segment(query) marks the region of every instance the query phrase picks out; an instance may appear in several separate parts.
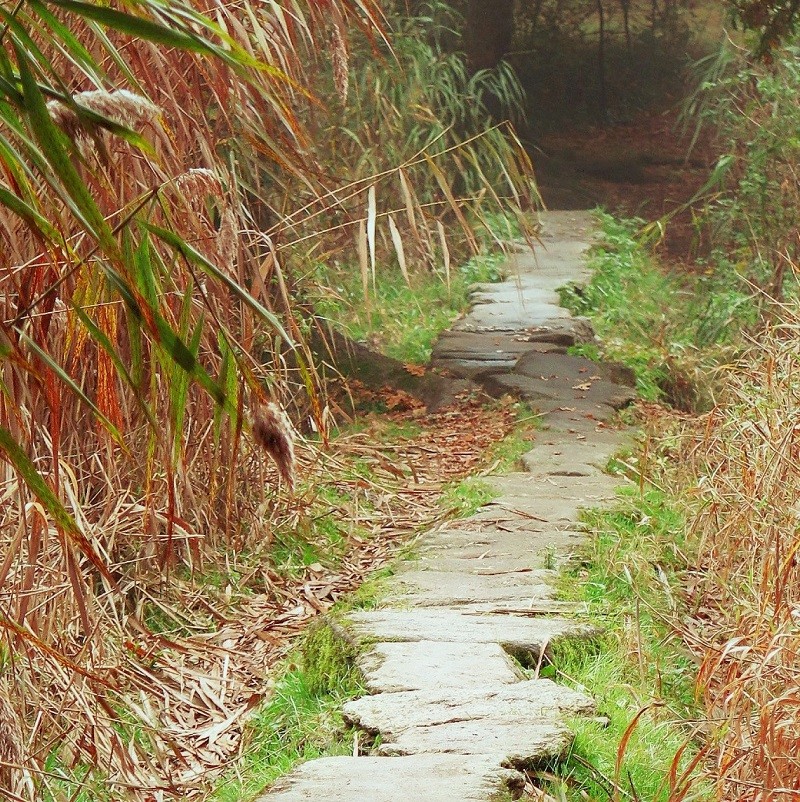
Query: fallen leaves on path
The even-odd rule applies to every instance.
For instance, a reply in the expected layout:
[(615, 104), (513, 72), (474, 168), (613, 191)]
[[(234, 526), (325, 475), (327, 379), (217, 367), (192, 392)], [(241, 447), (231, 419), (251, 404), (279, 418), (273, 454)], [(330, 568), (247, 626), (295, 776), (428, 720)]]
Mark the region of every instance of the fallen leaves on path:
[[(130, 660), (119, 679), (127, 702), (153, 736), (160, 775), (171, 777), (171, 788), (148, 789), (148, 798), (159, 801), (180, 793), (182, 799), (203, 799), (213, 779), (232, 765), (244, 748), (244, 727), (249, 712), (270, 694), (276, 665), (290, 653), (295, 638), (313, 618), (326, 612), (344, 595), (358, 588), (368, 575), (391, 560), (408, 540), (451, 515), (437, 503), (444, 485), (485, 467), (487, 449), (514, 429), (515, 412), (509, 402), (486, 407), (466, 397), (453, 406), (430, 415), (412, 402), (366, 418), (366, 429), (335, 438), (327, 454), (308, 444), (298, 446), (299, 472), (305, 488), (277, 502), (271, 514), (276, 523), (260, 555), (246, 555), (240, 562), (230, 555), (226, 574), (240, 576), (235, 585), (210, 581), (208, 571), (152, 589), (161, 609), (183, 624), (180, 636), (157, 636), (143, 627), (140, 642), (129, 645)], [(289, 570), (275, 561), (276, 546), (285, 551), (293, 533), (312, 531), (314, 520), (337, 526), (346, 535), (336, 554), (325, 554), (326, 542), (311, 544), (321, 556), (305, 565), (299, 559)], [(398, 391), (387, 391), (380, 399), (390, 408)]]

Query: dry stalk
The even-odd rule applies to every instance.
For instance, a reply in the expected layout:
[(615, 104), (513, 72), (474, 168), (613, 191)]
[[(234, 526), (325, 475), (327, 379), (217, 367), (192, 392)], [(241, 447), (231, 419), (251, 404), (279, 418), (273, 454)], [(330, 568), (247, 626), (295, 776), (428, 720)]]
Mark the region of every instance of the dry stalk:
[(699, 564), (690, 586), (690, 602), (696, 616), (683, 635), (698, 653), (701, 663), (698, 686), (703, 695), (714, 730), (720, 798), (757, 801), (793, 799), (800, 784), (800, 580), (800, 376), (797, 366), (800, 361), (800, 317), (795, 310), (784, 308), (784, 321), (762, 337), (727, 375), (727, 391), (717, 407), (698, 422), (685, 425), (681, 456), (697, 484), (698, 510), (692, 525), (700, 538)]

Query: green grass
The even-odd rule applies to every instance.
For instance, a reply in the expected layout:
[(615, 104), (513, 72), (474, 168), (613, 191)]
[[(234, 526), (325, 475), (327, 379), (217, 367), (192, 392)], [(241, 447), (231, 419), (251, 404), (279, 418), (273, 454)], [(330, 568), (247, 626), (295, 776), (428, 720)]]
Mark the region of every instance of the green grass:
[(717, 361), (721, 348), (735, 344), (740, 329), (753, 323), (756, 306), (741, 285), (724, 282), (712, 275), (679, 275), (663, 270), (640, 241), (641, 220), (619, 220), (598, 211), (603, 241), (592, 250), (589, 265), (593, 272), (591, 281), (583, 287), (569, 286), (561, 290), (561, 302), (575, 314), (589, 317), (601, 343), (575, 346), (570, 352), (596, 360), (602, 358), (621, 362), (634, 370), (639, 396), (650, 401), (665, 400), (677, 407), (688, 410), (704, 404), (709, 367)]
[(492, 472), (500, 474), (509, 472), (520, 468), (522, 457), (534, 447), (536, 433), (542, 430), (542, 416), (524, 402), (517, 402), (515, 406), (516, 416), (516, 425), (510, 433), (489, 448), (486, 459), (492, 466)]
[(353, 735), (344, 723), (340, 710), (344, 702), (365, 692), (354, 664), (355, 651), (323, 620), (311, 626), (304, 637), (295, 662), (289, 661), (270, 698), (248, 722), (248, 740), (244, 759), (235, 772), (221, 782), (212, 798), (218, 802), (236, 802), (253, 797), (278, 778), (292, 770), (298, 763), (320, 757), (353, 754)]
[(433, 342), (467, 306), (469, 290), (474, 283), (498, 281), (500, 266), (505, 258), (502, 252), (475, 256), (459, 269), (453, 268), (449, 288), (444, 274), (425, 271), (412, 273), (411, 286), (407, 285), (398, 268), (388, 267), (377, 271), (375, 285), (365, 299), (358, 269), (351, 266), (318, 268), (316, 279), (318, 289), (311, 299), (318, 314), (329, 319), (354, 340), (366, 342), (389, 356), (406, 363), (425, 364), (429, 361)]
[(454, 510), (459, 518), (466, 518), (475, 514), (480, 508), (498, 497), (499, 493), (492, 488), (486, 481), (476, 477), (468, 477), (459, 481), (448, 484), (444, 489), (439, 501), (442, 507), (447, 510)]
[[(589, 511), (583, 517), (593, 536), (578, 559), (568, 564), (561, 577), (561, 597), (587, 604), (590, 621), (602, 628), (604, 635), (589, 641), (560, 641), (554, 644), (552, 665), (543, 672), (592, 695), (598, 701), (598, 720), (579, 718), (570, 723), (577, 736), (565, 763), (552, 767), (551, 794), (569, 800), (614, 800), (614, 785), (620, 785), (620, 798), (667, 801), (670, 797), (669, 776), (673, 761), (677, 761), (679, 775), (697, 753), (698, 745), (690, 741), (690, 721), (699, 717), (694, 694), (695, 667), (672, 637), (668, 618), (680, 608), (679, 580), (690, 559), (685, 536), (685, 522), (676, 504), (661, 492), (650, 488), (642, 494), (628, 488), (613, 509)], [(696, 799), (712, 799), (711, 788), (694, 774), (692, 792)]]

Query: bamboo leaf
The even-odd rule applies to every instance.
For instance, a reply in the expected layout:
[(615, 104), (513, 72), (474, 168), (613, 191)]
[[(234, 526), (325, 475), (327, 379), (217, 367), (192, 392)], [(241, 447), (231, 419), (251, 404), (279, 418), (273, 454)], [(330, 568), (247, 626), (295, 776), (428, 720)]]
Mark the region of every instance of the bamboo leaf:
[(292, 347), (297, 347), (293, 341), (285, 331), (277, 317), (267, 309), (233, 279), (211, 262), (175, 233), (146, 221), (141, 221), (142, 226), (151, 232), (190, 262), (197, 266), (206, 273), (227, 286), (229, 290), (248, 306), (267, 323)]

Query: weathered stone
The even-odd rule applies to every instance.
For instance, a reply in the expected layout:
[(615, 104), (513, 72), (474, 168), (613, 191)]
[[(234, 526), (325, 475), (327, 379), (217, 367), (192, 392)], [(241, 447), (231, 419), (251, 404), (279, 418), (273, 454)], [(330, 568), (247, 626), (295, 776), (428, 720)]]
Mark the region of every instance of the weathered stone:
[(554, 318), (569, 316), (569, 311), (550, 304), (533, 302), (524, 305), (512, 303), (483, 304), (474, 308), (469, 315), (456, 322), (452, 328), (458, 331), (510, 331), (517, 332), (531, 326), (539, 326)]
[[(569, 375), (565, 373), (550, 372), (537, 375), (498, 372), (493, 369), (485, 373), (474, 374), (474, 379), (481, 384), (486, 392), (493, 397), (511, 394), (529, 402), (543, 413), (550, 413), (566, 408), (577, 411), (585, 416), (591, 416), (597, 421), (606, 421), (611, 419), (616, 411), (630, 404), (637, 397), (632, 389), (601, 379), (591, 379), (590, 375)], [(554, 360), (564, 360), (569, 355), (557, 354), (547, 354)], [(552, 426), (553, 421), (545, 417), (545, 422)], [(548, 369), (555, 370), (555, 365)], [(532, 354), (528, 353), (522, 359)]]
[(560, 433), (548, 433), (536, 439), (536, 447), (523, 456), (522, 461), (528, 471), (537, 475), (580, 477), (598, 476), (604, 470), (612, 456), (619, 450), (622, 440), (619, 432), (592, 431), (590, 436), (585, 434), (581, 439)]
[(502, 602), (522, 606), (537, 600), (545, 600), (551, 597), (554, 591), (551, 583), (543, 581), (541, 575), (533, 572), (492, 576), (469, 573), (459, 573), (435, 570), (435, 565), (430, 565), (428, 570), (419, 567), (415, 570), (404, 570), (398, 577), (398, 594), (413, 597), (415, 606), (454, 606), (461, 607), (478, 603), (493, 603)]
[(548, 213), (535, 254), (525, 245), (509, 258), (504, 283), (475, 287), (470, 312), (435, 344), (432, 362), (447, 376), (467, 377), (495, 396), (511, 392), (534, 403), (550, 430), (537, 435), (534, 449), (523, 458), (527, 471), (490, 479), (500, 497), (460, 524), (429, 533), (419, 541), (420, 558), (399, 571), (388, 599), (399, 607), (352, 613), (346, 627), (363, 648), (358, 664), (373, 695), (346, 704), (344, 713), (352, 723), (381, 736), (380, 753), (393, 757), (333, 758), (308, 762), (263, 796), (261, 801), (392, 802), (421, 799), (432, 802), (486, 802), (520, 796), (525, 777), (506, 767), (529, 768), (561, 757), (573, 739), (562, 720), (568, 715), (596, 715), (595, 706), (587, 696), (546, 680), (529, 680), (510, 654), (530, 668), (539, 666), (552, 639), (594, 634), (594, 630), (562, 615), (575, 609), (553, 599), (552, 564), (584, 535), (576, 530), (579, 510), (613, 498), (616, 481), (600, 471), (623, 437), (603, 424), (633, 397), (631, 372), (621, 366), (605, 366), (565, 354), (567, 346), (595, 339), (589, 323), (569, 317), (556, 291), (567, 283), (585, 281), (589, 274), (582, 257), (589, 243), (592, 219), (586, 212)]
[(600, 380), (633, 388), (636, 382), (635, 374), (632, 369), (620, 363), (608, 362), (594, 362), (585, 358), (566, 354), (545, 355), (532, 351), (521, 355), (514, 369), (516, 373), (532, 377), (547, 377), (551, 379), (562, 378), (565, 382), (592, 383)]
[(390, 741), (382, 743), (379, 750), (382, 755), (408, 755), (422, 753), (445, 753), (481, 755), (491, 755), (501, 765), (521, 769), (534, 767), (563, 756), (573, 741), (573, 735), (564, 723), (533, 723), (522, 720), (501, 721), (477, 720), (473, 721), (455, 721), (433, 726), (406, 730)]
[(430, 727), (458, 721), (472, 721), (486, 719), (509, 721), (555, 721), (565, 716), (594, 715), (597, 706), (590, 697), (546, 679), (533, 679), (499, 687), (485, 686), (472, 689), (460, 688), (445, 692), (415, 691), (371, 695), (346, 703), (343, 710), (347, 721), (371, 732), (382, 732), (393, 738), (406, 729)]
[(529, 343), (550, 343), (566, 347), (594, 342), (596, 338), (591, 324), (583, 318), (550, 319), (539, 325), (528, 327), (519, 337)]
[[(505, 651), (496, 643), (456, 642), (441, 640), (408, 639), (403, 642), (382, 642), (374, 644), (358, 658), (358, 666), (363, 675), (367, 688), (373, 693), (391, 693), (410, 690), (437, 690), (459, 688), (491, 687), (519, 682), (522, 676)], [(393, 611), (406, 616), (411, 611)]]
[(551, 640), (561, 636), (579, 636), (587, 632), (587, 628), (569, 620), (556, 618), (536, 619), (521, 616), (469, 614), (450, 609), (429, 608), (416, 610), (383, 609), (353, 613), (350, 619), (350, 627), (359, 637), (383, 641), (414, 641), (445, 642), (467, 644), (499, 644), (516, 652), (526, 653), (535, 659)]
[(474, 573), (497, 577), (513, 572), (538, 570), (544, 582), (548, 581), (543, 570), (552, 559), (554, 552), (569, 551), (580, 541), (585, 538), (585, 534), (575, 530), (573, 521), (563, 521), (560, 528), (554, 524), (546, 524), (518, 517), (515, 513), (496, 509), (491, 514), (487, 512), (484, 522), (470, 521), (470, 525), (486, 524), (483, 529), (451, 536), (439, 545), (432, 544), (425, 547), (421, 562), (435, 570), (443, 572), (471, 569)]
[(404, 757), (336, 757), (313, 760), (303, 764), (273, 785), (272, 789), (257, 798), (255, 802), (384, 802), (408, 802), (413, 799), (428, 802), (484, 802), (518, 797), (524, 787), (524, 777), (518, 772), (500, 767), (494, 757), (438, 754), (424, 754)]

